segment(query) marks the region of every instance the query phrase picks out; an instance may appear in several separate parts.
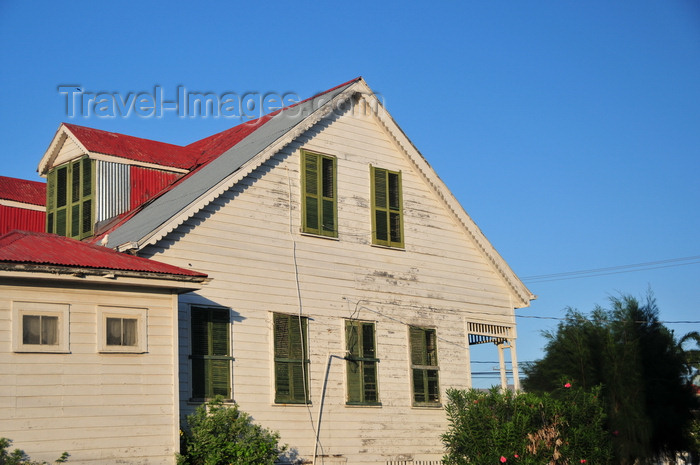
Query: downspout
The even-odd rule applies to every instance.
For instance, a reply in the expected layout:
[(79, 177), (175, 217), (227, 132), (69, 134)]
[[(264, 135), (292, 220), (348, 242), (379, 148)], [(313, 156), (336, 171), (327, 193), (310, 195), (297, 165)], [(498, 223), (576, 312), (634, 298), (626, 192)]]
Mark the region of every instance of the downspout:
[(332, 363), (332, 359), (336, 358), (342, 360), (346, 360), (346, 357), (332, 354), (329, 353), (327, 359), (327, 364), (326, 369), (319, 407), (316, 425), (315, 440), (315, 444), (312, 465), (316, 465), (316, 461), (318, 454), (318, 447), (320, 440), (320, 434), (323, 410), (329, 374)]

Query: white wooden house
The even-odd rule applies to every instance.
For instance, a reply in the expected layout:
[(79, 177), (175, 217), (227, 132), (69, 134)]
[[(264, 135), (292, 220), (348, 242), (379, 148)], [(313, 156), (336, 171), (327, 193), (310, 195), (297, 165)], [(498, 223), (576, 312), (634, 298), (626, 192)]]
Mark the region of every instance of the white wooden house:
[(444, 407), (446, 389), (471, 386), (470, 344), (495, 343), (502, 361), (504, 349), (510, 349), (517, 387), (516, 332), (514, 309), (527, 306), (534, 297), (503, 260), (360, 77), (290, 107), (183, 147), (65, 124), (61, 125), (39, 166), (40, 174), (48, 177), (47, 231), (107, 245), (111, 248), (208, 275), (211, 281), (199, 290), (179, 295), (178, 333), (179, 412), (182, 419), (207, 397), (219, 394), (237, 403), (260, 424), (279, 431), (299, 462), (319, 464), (390, 464), (402, 461), (438, 463), (443, 451), (440, 436), (447, 428)]
[(50, 234), (24, 231), (13, 231), (0, 237), (0, 436), (12, 439), (14, 447), (25, 450), (34, 459), (52, 462), (66, 450), (72, 455), (70, 462), (110, 464), (121, 463), (171, 464), (179, 445), (179, 430), (177, 352), (177, 294), (199, 289), (206, 275)]

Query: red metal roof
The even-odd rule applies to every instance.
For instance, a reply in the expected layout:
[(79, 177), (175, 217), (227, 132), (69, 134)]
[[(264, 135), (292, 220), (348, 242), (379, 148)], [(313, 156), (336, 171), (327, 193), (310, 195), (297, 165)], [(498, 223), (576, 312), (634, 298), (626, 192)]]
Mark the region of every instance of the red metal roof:
[(14, 230), (0, 237), (0, 262), (6, 262), (43, 265), (132, 271), (205, 278), (206, 274), (162, 263), (148, 259), (117, 252), (111, 249), (78, 241), (73, 239), (53, 234)]
[(45, 206), (46, 200), (46, 183), (15, 178), (10, 177), (0, 176), (0, 199), (10, 200), (23, 203), (27, 203), (35, 205)]
[(190, 169), (198, 161), (199, 153), (189, 148), (171, 144), (85, 127), (67, 123), (62, 123), (80, 142), (88, 151), (103, 154), (169, 167), (184, 169)]
[(12, 230), (17, 229), (32, 231), (45, 232), (46, 212), (42, 211), (12, 206), (0, 205), (0, 235), (4, 234)]

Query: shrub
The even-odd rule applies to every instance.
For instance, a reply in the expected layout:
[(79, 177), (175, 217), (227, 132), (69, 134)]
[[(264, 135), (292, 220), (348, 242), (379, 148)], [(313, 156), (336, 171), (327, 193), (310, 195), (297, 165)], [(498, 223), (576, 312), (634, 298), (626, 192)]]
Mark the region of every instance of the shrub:
[[(48, 463), (44, 461), (40, 462), (31, 460), (31, 459), (23, 450), (17, 449), (11, 452), (8, 451), (13, 441), (6, 438), (0, 437), (0, 465), (48, 465)], [(67, 452), (63, 452), (62, 455), (53, 463), (63, 463), (67, 462), (69, 455)]]
[(442, 438), (448, 451), (443, 460), (446, 465), (495, 465), (501, 463), (518, 463), (532, 465), (552, 465), (585, 463), (599, 465), (612, 463), (612, 452), (610, 438), (605, 429), (605, 412), (599, 396), (600, 387), (588, 392), (572, 387), (567, 383), (559, 397), (555, 398), (548, 394), (538, 395), (527, 393), (514, 394), (510, 391), (502, 392), (496, 388), (486, 392), (474, 390), (449, 390), (446, 409), (450, 427), (448, 431)]
[(287, 446), (278, 445), (279, 434), (255, 424), (247, 413), (240, 411), (237, 405), (224, 405), (223, 400), (220, 396), (205, 404), (198, 407), (195, 412), (187, 417), (187, 427), (183, 433), (181, 453), (177, 455), (178, 465), (272, 465)]

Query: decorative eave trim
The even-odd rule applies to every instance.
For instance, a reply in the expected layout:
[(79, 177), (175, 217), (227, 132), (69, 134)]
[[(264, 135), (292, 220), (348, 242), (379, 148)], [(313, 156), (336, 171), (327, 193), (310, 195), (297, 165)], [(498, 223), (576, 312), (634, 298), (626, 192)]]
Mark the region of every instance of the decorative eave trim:
[(85, 147), (62, 122), (45, 153), (40, 160), (37, 170), (40, 176), (45, 177), (63, 145), (68, 137), (79, 147), (82, 153), (81, 157), (90, 153)]
[[(136, 242), (116, 246), (120, 250), (125, 248), (132, 249), (135, 244), (137, 251), (156, 243), (185, 222), (206, 206), (218, 198), (264, 163), (274, 155), (332, 112), (337, 107), (338, 103), (349, 99), (356, 93), (356, 86), (365, 81), (360, 79), (345, 90), (323, 104), (285, 133), (245, 163), (237, 170), (214, 186), (166, 222)], [(274, 117), (285, 117), (283, 111)], [(323, 94), (317, 98), (324, 98)]]
[(485, 236), (427, 161), (405, 134), (364, 81), (360, 81), (364, 89), (360, 94), (368, 103), (374, 111), (372, 112), (381, 125), (397, 146), (410, 160), (464, 228), (492, 267), (504, 280), (520, 301), (516, 308), (527, 307), (536, 297), (521, 281)]
[(43, 206), (27, 203), (10, 200), (4, 199), (0, 199), (0, 205), (28, 210), (44, 212), (46, 211), (46, 208)]

